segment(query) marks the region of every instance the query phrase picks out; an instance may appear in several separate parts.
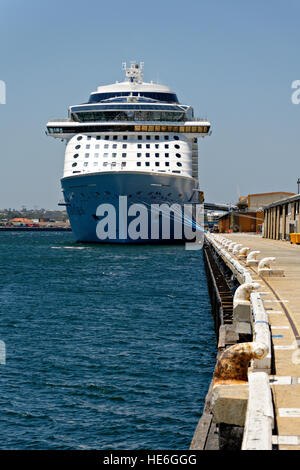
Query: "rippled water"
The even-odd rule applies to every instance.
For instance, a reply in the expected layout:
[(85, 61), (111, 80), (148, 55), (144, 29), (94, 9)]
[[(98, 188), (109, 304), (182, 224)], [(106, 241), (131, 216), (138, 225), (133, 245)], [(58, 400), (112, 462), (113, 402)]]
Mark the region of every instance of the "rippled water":
[(78, 245), (74, 243), (71, 233), (13, 233), (0, 233), (0, 339), (6, 343), (7, 352), (6, 365), (0, 365), (1, 388), (0, 393), (0, 449), (187, 449), (200, 416), (215, 362), (215, 338), (201, 252), (185, 251), (183, 246)]

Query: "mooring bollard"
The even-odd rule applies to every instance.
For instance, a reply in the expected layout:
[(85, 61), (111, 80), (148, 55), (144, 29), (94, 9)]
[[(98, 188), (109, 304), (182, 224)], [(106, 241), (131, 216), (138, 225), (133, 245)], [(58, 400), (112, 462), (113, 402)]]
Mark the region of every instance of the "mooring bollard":
[(246, 266), (257, 266), (259, 262), (260, 261), (256, 259), (256, 257), (259, 253), (260, 255), (260, 251), (253, 251), (249, 253), (247, 257)]
[(248, 247), (245, 247), (241, 248), (238, 255), (238, 259), (243, 259), (247, 258), (248, 255), (250, 251), (250, 248)]
[(241, 244), (236, 244), (234, 248), (233, 249), (233, 254), (236, 255), (239, 253), (240, 249), (243, 245)]
[(267, 257), (260, 260), (260, 261), (258, 265), (258, 274), (263, 277), (275, 277), (275, 276), (279, 277), (283, 277), (284, 275), (284, 271), (282, 270), (271, 268), (271, 264), (275, 262), (277, 258), (273, 257)]
[(227, 425), (243, 427), (245, 422), (248, 400), (248, 370), (251, 359), (262, 359), (268, 354), (268, 348), (264, 343), (250, 342), (248, 343), (240, 343), (232, 346), (224, 351), (217, 362), (213, 379), (212, 402), (213, 421), (220, 425), (224, 424)]
[(236, 291), (234, 295), (233, 302), (233, 324), (235, 332), (239, 334), (246, 334), (250, 335), (252, 331), (251, 326), (251, 308), (250, 297), (251, 293), (261, 287), (259, 283), (252, 282), (248, 283), (245, 283), (239, 286)]

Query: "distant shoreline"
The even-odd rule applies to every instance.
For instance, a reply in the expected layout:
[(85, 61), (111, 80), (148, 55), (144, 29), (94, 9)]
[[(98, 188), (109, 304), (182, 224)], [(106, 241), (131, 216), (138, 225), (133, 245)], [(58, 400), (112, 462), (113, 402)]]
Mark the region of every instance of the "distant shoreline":
[(44, 232), (59, 232), (57, 231), (71, 232), (72, 230), (71, 228), (57, 227), (0, 227), (0, 232), (23, 231), (22, 232), (34, 231), (39, 232), (41, 231)]

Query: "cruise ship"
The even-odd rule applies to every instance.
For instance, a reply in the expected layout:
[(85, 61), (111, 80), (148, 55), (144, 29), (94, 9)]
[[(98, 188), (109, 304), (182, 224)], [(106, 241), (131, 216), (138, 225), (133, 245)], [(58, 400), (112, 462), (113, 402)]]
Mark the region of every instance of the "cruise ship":
[[(124, 62), (125, 81), (99, 87), (91, 93), (87, 103), (70, 106), (68, 119), (51, 120), (47, 124), (47, 135), (66, 142), (64, 169), (61, 183), (64, 200), (61, 205), (65, 205), (76, 242), (168, 242), (185, 240), (184, 227), (192, 225), (193, 216), (186, 216), (182, 208), (202, 203), (198, 180), (198, 139), (210, 135), (211, 124), (208, 120), (195, 117), (192, 106), (180, 104), (176, 95), (167, 86), (143, 80), (143, 63), (131, 62), (129, 66)], [(164, 222), (169, 216), (170, 228), (164, 231)]]

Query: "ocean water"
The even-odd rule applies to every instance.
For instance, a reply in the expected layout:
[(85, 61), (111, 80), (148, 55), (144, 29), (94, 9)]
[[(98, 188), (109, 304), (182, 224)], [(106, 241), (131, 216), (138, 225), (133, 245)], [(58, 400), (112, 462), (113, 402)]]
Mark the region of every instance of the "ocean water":
[(6, 233), (0, 233), (0, 339), (6, 344), (6, 365), (0, 365), (0, 449), (154, 449), (188, 449), (203, 406), (215, 363), (216, 343), (206, 283), (202, 252), (186, 251), (183, 246), (169, 246), (89, 245), (75, 244), (71, 233)]

